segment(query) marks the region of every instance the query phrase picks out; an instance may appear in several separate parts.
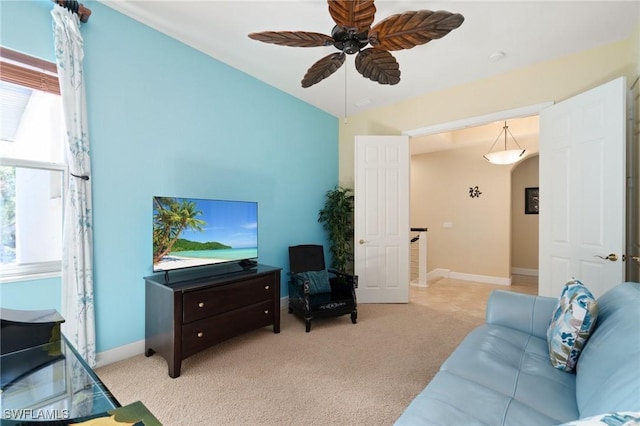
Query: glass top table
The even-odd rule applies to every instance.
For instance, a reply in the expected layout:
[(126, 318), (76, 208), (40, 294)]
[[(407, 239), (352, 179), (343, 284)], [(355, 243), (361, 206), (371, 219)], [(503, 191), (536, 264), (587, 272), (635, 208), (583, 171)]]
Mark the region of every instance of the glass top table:
[(61, 332), (60, 324), (65, 320), (54, 310), (30, 311), (22, 311), (0, 308), (0, 423), (27, 425), (41, 422), (66, 424), (66, 420), (84, 418), (119, 408), (120, 404)]
[(0, 358), (0, 411), (3, 423), (8, 420), (29, 421), (46, 421), (72, 419), (88, 416), (118, 408), (120, 404), (63, 335), (61, 340), (4, 354)]

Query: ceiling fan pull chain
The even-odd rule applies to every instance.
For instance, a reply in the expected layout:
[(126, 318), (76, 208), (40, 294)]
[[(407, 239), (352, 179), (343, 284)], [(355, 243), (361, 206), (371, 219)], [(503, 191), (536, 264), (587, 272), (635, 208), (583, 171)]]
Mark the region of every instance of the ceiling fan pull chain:
[(344, 124), (347, 124), (347, 68), (345, 65), (344, 70)]

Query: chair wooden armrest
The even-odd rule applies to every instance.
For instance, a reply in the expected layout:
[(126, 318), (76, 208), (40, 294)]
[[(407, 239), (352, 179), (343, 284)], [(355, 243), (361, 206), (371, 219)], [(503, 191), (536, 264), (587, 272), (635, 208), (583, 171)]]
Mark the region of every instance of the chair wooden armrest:
[(356, 275), (350, 274), (333, 269), (329, 269), (328, 272), (334, 274), (338, 279), (334, 281), (340, 284), (345, 283), (351, 286), (354, 288), (358, 288), (358, 276)]

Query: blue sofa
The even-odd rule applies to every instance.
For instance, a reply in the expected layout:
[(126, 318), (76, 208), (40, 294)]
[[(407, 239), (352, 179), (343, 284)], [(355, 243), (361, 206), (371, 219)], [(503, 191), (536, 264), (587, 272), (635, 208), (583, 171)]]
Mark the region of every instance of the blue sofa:
[(632, 416), (640, 416), (640, 283), (623, 283), (610, 290), (597, 299), (598, 313), (596, 324), (579, 357), (575, 373), (567, 373), (551, 366), (546, 332), (558, 300), (554, 298), (528, 295), (496, 290), (490, 295), (486, 312), (486, 323), (472, 331), (441, 366), (440, 370), (423, 391), (417, 395), (395, 424), (399, 426), (434, 425), (555, 425), (612, 412), (633, 412)]

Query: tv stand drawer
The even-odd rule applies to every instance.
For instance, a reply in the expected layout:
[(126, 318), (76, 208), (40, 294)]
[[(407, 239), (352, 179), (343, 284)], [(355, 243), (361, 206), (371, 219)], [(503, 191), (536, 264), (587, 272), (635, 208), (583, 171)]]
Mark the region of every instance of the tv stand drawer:
[(280, 268), (263, 265), (257, 265), (256, 269), (225, 274), (202, 276), (195, 276), (172, 283), (166, 283), (161, 275), (145, 277), (145, 355), (150, 356), (157, 353), (167, 360), (169, 376), (176, 379), (180, 374), (182, 360), (220, 342), (252, 330), (272, 325), (274, 334), (280, 332)]
[(188, 357), (196, 353), (213, 345), (247, 332), (272, 324), (274, 313), (272, 300), (241, 308), (188, 324), (184, 325), (182, 334), (183, 358)]
[(273, 287), (272, 278), (268, 276), (262, 276), (251, 279), (243, 280), (222, 285), (213, 286), (209, 288), (186, 292), (183, 297), (183, 323), (188, 323), (242, 307), (264, 301), (271, 301), (273, 298)]

